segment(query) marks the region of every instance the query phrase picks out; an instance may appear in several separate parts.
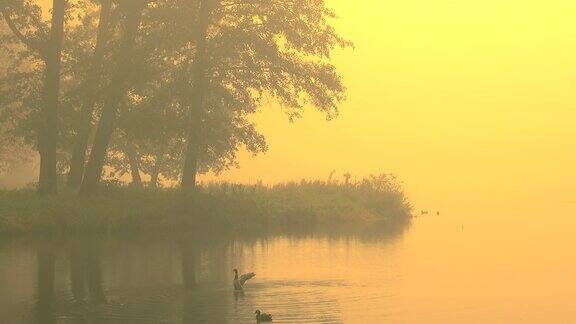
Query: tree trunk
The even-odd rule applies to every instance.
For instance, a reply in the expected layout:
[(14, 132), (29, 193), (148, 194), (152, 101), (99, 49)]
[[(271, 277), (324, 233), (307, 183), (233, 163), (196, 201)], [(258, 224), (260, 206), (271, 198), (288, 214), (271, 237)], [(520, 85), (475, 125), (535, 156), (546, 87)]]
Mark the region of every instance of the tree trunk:
[(116, 82), (112, 82), (110, 87), (117, 86), (111, 89), (112, 92), (107, 99), (104, 105), (102, 114), (98, 126), (95, 138), (93, 143), (89, 160), (87, 164), (83, 180), (80, 189), (80, 194), (89, 194), (94, 193), (100, 181), (106, 156), (108, 144), (114, 131), (118, 106), (118, 103), (121, 99), (124, 93), (124, 87)]
[(164, 158), (166, 151), (166, 145), (163, 143), (161, 143), (160, 146), (158, 153), (156, 155), (155, 162), (151, 175), (150, 187), (154, 189), (158, 188), (159, 177), (162, 166), (164, 162)]
[(192, 90), (191, 97), (186, 96), (184, 102), (188, 107), (190, 111), (190, 116), (186, 148), (186, 153), (181, 182), (182, 198), (184, 204), (186, 204), (196, 188), (196, 177), (200, 152), (202, 131), (202, 119), (204, 112), (204, 99), (206, 88), (206, 77), (205, 73), (207, 60), (206, 59), (207, 30), (209, 26), (209, 18), (213, 0), (203, 0), (200, 4), (198, 27), (195, 36), (196, 49), (195, 60), (192, 71)]
[[(196, 187), (196, 179), (201, 142), (201, 130), (202, 124), (200, 110), (202, 108), (194, 103), (190, 103), (191, 107), (189, 126), (186, 147), (186, 152), (181, 182), (182, 198), (185, 202), (189, 199), (193, 193)], [(198, 100), (192, 100), (197, 103)], [(199, 95), (197, 96), (201, 97), (204, 95)]]
[(132, 185), (139, 188), (142, 187), (142, 182), (140, 174), (140, 161), (138, 153), (133, 144), (127, 141), (125, 148), (125, 153), (129, 163), (131, 172), (132, 181)]
[(150, 188), (155, 189), (159, 188), (158, 187), (159, 178), (160, 172), (160, 166), (158, 161), (156, 161), (154, 167), (154, 168), (151, 174), (150, 187)]
[(101, 69), (104, 57), (106, 44), (108, 38), (112, 0), (102, 0), (96, 44), (94, 51), (90, 69), (84, 83), (85, 91), (80, 114), (80, 120), (77, 126), (77, 133), (73, 149), (68, 180), (68, 186), (72, 188), (77, 188), (80, 184), (83, 176), (87, 149), (90, 132), (92, 128), (92, 117), (96, 100), (97, 86), (101, 77)]
[(40, 155), (40, 171), (38, 189), (38, 194), (55, 194), (57, 191), (57, 160), (58, 124), (58, 113), (60, 82), (61, 56), (64, 28), (64, 19), (66, 8), (66, 0), (54, 0), (53, 5), (50, 38), (45, 49), (45, 76), (43, 96), (42, 123), (39, 128), (38, 135), (38, 147)]
[(133, 59), (136, 38), (142, 15), (143, 10), (146, 5), (146, 1), (131, 2), (133, 3), (124, 2), (126, 13), (126, 21), (125, 34), (123, 38), (122, 48), (118, 54), (118, 69), (110, 84), (107, 92), (108, 96), (105, 101), (95, 136), (94, 141), (81, 186), (80, 193), (84, 195), (92, 194), (96, 189), (100, 181), (106, 156), (108, 146), (112, 135), (116, 127), (119, 103), (125, 95), (128, 89), (128, 79), (132, 65), (130, 64)]

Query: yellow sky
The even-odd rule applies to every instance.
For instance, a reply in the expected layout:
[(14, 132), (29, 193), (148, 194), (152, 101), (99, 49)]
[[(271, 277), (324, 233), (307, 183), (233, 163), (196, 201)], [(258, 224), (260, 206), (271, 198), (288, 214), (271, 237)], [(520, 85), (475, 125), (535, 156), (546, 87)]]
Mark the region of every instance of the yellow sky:
[(465, 202), (515, 198), (519, 200), (574, 201), (576, 173), (576, 46), (576, 3), (572, 0), (485, 0), (481, 1), (465, 0), (327, 0), (340, 17), (335, 23), (345, 37), (355, 42), (356, 49), (337, 52), (334, 58), (348, 88), (348, 100), (342, 104), (340, 118), (329, 122), (320, 114), (309, 108), (303, 119), (290, 124), (277, 107), (264, 107), (255, 118), (259, 128), (267, 137), (270, 149), (267, 154), (256, 157), (242, 154), (240, 160), (241, 167), (222, 174), (219, 178), (245, 182), (261, 180), (268, 183), (301, 178), (326, 178), (332, 169), (361, 176), (371, 173), (394, 172), (403, 180), (412, 199), (420, 205), (434, 205), (438, 207), (458, 201)]
[(270, 149), (266, 155), (253, 158), (244, 154), (241, 159), (241, 169), (227, 172), (221, 177), (241, 181), (263, 180), (269, 182), (306, 177), (326, 178), (332, 169), (360, 175), (382, 172), (394, 172), (403, 180), (412, 198), (421, 203), (441, 205), (460, 199), (480, 202), (489, 196), (531, 199), (570, 200), (575, 192), (576, 86), (576, 2), (567, 0), (512, 1), (492, 0), (475, 1), (435, 0), (365, 0), (361, 1), (331, 0), (330, 5), (340, 17), (336, 23), (340, 32), (356, 43), (356, 49), (339, 52), (334, 58), (348, 88), (348, 99), (341, 107), (341, 116), (336, 120), (327, 123), (323, 116), (310, 110), (302, 120), (289, 124), (278, 108), (264, 107), (256, 117), (259, 128), (268, 138)]

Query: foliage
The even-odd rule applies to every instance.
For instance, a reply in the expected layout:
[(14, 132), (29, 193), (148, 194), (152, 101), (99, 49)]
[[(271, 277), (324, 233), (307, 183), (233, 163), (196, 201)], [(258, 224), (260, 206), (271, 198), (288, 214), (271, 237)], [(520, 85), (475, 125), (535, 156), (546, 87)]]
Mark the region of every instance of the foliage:
[[(108, 150), (108, 175), (117, 178), (132, 168), (124, 157), (129, 142), (138, 156), (140, 172), (151, 176), (160, 174), (164, 180), (177, 180), (181, 172), (190, 111), (182, 100), (192, 92), (194, 81), (189, 78), (196, 58), (194, 34), (197, 28), (200, 1), (210, 1), (213, 5), (210, 14), (207, 47), (208, 57), (205, 69), (208, 81), (202, 125), (200, 172), (218, 172), (237, 166), (237, 153), (242, 147), (254, 154), (265, 152), (268, 144), (250, 120), (251, 114), (271, 100), (279, 102), (291, 120), (299, 117), (305, 106), (314, 106), (332, 119), (338, 112), (338, 103), (344, 99), (345, 88), (335, 68), (330, 62), (330, 54), (336, 47), (348, 47), (353, 44), (340, 37), (329, 22), (336, 17), (323, 0), (302, 1), (266, 0), (239, 2), (224, 0), (160, 0), (148, 2), (138, 33), (135, 55), (130, 58), (132, 66), (125, 95), (120, 102), (113, 140)], [(100, 2), (89, 0), (69, 0), (66, 15), (65, 43), (63, 48), (58, 135), (58, 164), (60, 173), (67, 173), (81, 115), (82, 102), (88, 87), (95, 87), (97, 96), (92, 118), (98, 120), (123, 54), (121, 44), (125, 14), (131, 7), (124, 2), (114, 2), (109, 34), (104, 49), (104, 64), (98, 71), (97, 84), (90, 84), (90, 69), (98, 34)], [(2, 6), (10, 15), (16, 28), (3, 27), (1, 39), (9, 54), (6, 59), (10, 68), (0, 71), (0, 124), (10, 123), (10, 132), (0, 132), (2, 138), (9, 136), (36, 147), (42, 101), (41, 93), (45, 66), (40, 45), (48, 39), (50, 22), (44, 21), (41, 8), (32, 0), (6, 0)]]
[(176, 208), (179, 197), (178, 192), (172, 189), (140, 189), (124, 186), (116, 181), (108, 182), (99, 195), (86, 199), (78, 197), (70, 192), (54, 197), (37, 197), (30, 190), (12, 191), (0, 191), (0, 232), (9, 233), (44, 232), (58, 232), (65, 233), (83, 231), (93, 232), (147, 229), (189, 229), (207, 227), (242, 232), (284, 230), (303, 228), (320, 228), (366, 224), (385, 227), (393, 223), (409, 223), (411, 207), (398, 184), (391, 175), (368, 178), (348, 185), (339, 182), (309, 181), (294, 182), (268, 186), (260, 184), (244, 185), (229, 183), (212, 183), (201, 186), (194, 201), (194, 212), (197, 217), (189, 217), (189, 212), (184, 212)]

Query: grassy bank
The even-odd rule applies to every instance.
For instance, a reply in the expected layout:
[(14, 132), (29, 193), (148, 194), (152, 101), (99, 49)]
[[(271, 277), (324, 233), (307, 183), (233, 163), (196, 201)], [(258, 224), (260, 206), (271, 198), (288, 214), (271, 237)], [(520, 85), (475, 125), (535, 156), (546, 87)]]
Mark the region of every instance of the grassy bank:
[(38, 197), (32, 190), (0, 191), (0, 233), (40, 233), (111, 232), (131, 230), (182, 230), (198, 228), (208, 228), (244, 232), (271, 231), (304, 228), (348, 226), (354, 224), (381, 224), (409, 222), (411, 208), (401, 188), (391, 176), (383, 175), (348, 184), (338, 182), (306, 181), (281, 184), (272, 186), (219, 183), (201, 185), (189, 211), (179, 208), (179, 192), (175, 189), (141, 189), (119, 186), (109, 186), (93, 197), (81, 198), (71, 192), (64, 192), (54, 197)]

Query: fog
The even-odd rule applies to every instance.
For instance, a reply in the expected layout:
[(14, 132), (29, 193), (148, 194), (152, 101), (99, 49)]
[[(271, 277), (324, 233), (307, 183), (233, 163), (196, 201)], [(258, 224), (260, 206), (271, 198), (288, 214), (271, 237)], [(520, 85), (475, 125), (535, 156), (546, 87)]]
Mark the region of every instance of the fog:
[[(60, 11), (63, 41), (46, 36), (55, 1), (17, 1), (7, 9), (21, 35), (2, 22), (3, 42), (0, 96), (0, 189), (28, 188), (21, 193), (1, 190), (0, 232), (114, 232), (148, 230), (156, 234), (205, 226), (225, 239), (196, 240), (197, 233), (178, 240), (155, 238), (149, 254), (136, 248), (141, 241), (95, 239), (101, 258), (106, 294), (131, 300), (136, 310), (147, 302), (134, 297), (138, 289), (145, 291), (157, 316), (169, 318), (168, 322), (194, 322), (194, 316), (224, 322), (252, 320), (253, 308), (266, 306), (286, 321), (378, 322), (385, 318), (409, 323), (571, 321), (570, 306), (574, 296), (573, 272), (576, 195), (576, 126), (576, 52), (574, 15), (576, 3), (563, 0), (456, 2), (451, 0), (363, 1), (328, 0), (300, 1), (101, 1), (69, 0), (79, 6)], [(239, 265), (259, 271), (253, 290), (241, 298), (226, 294), (231, 268)], [(42, 252), (36, 246), (15, 243), (4, 250), (24, 259)], [(154, 290), (138, 279), (127, 289), (120, 280), (133, 274), (153, 277)], [(200, 289), (187, 296), (178, 289), (197, 277)], [(47, 252), (53, 256), (66, 254), (69, 237)], [(289, 308), (290, 301), (300, 305), (317, 301), (318, 311)], [(134, 257), (125, 271), (113, 249)], [(133, 316), (113, 304), (101, 314)], [(33, 288), (27, 287), (21, 305), (32, 305)], [(161, 263), (138, 271), (147, 258)], [(192, 302), (223, 313), (203, 313)], [(0, 307), (9, 308), (6, 296), (0, 291)], [(56, 284), (52, 290), (67, 295), (67, 287)], [(34, 261), (24, 262), (26, 273), (38, 265)], [(12, 259), (0, 254), (0, 269)], [(55, 277), (68, 278), (68, 270), (59, 269)], [(40, 4), (41, 14), (32, 7), (15, 4)], [(163, 293), (174, 297), (174, 302), (165, 302)], [(47, 42), (46, 48), (36, 46), (38, 40)], [(42, 17), (45, 26), (29, 17)], [(294, 263), (299, 270), (285, 272)]]

